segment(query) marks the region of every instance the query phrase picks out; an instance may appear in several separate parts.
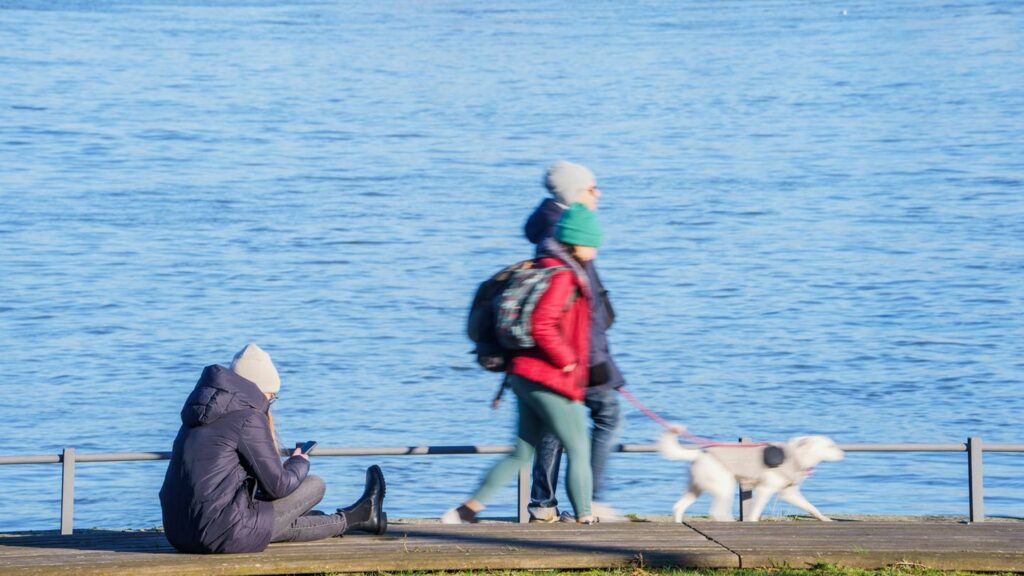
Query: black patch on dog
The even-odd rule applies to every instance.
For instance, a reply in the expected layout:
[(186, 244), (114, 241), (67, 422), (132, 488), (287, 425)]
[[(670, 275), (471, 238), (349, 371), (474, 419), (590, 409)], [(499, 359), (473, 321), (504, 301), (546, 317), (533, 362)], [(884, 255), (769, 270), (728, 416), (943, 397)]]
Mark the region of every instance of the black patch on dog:
[(769, 468), (773, 468), (777, 467), (783, 463), (785, 459), (785, 455), (783, 450), (777, 446), (772, 445), (766, 447), (763, 452), (763, 463)]

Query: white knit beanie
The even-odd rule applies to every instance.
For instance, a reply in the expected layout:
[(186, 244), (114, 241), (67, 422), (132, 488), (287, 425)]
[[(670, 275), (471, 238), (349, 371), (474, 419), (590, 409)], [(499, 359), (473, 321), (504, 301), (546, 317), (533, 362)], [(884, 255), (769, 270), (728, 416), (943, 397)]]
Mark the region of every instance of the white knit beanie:
[(235, 355), (229, 368), (240, 376), (256, 384), (262, 392), (276, 394), (280, 389), (280, 377), (271, 359), (270, 355), (254, 343), (250, 343)]
[(558, 202), (566, 206), (570, 206), (579, 200), (580, 196), (589, 188), (596, 185), (595, 175), (585, 166), (566, 161), (559, 161), (548, 167), (545, 176), (544, 183), (548, 191), (555, 196)]

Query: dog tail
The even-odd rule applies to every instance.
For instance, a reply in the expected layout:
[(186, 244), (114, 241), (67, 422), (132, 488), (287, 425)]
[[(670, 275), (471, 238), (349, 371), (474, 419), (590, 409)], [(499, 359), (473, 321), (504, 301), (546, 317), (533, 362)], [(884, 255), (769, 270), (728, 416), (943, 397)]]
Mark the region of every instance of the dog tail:
[(676, 435), (670, 432), (666, 432), (661, 435), (658, 445), (659, 451), (664, 458), (671, 460), (682, 460), (691, 461), (696, 459), (702, 452), (697, 449), (685, 449), (679, 443)]

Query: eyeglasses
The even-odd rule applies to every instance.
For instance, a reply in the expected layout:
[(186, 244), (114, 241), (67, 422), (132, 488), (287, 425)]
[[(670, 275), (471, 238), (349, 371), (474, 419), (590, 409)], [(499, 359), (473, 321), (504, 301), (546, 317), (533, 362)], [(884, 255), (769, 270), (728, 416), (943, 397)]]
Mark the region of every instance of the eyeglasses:
[(276, 402), (279, 398), (279, 396), (275, 393), (276, 394), (271, 394), (269, 400), (268, 399), (269, 404), (272, 404)]

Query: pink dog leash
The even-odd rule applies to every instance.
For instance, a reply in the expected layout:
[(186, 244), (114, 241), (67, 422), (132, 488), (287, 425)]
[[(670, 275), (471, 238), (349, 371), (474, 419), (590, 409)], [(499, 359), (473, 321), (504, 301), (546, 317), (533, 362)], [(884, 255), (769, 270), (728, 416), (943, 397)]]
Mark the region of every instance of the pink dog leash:
[(728, 443), (718, 442), (704, 438), (691, 434), (684, 429), (679, 430), (679, 427), (673, 426), (663, 418), (646, 406), (628, 391), (623, 386), (616, 390), (621, 394), (632, 404), (643, 413), (668, 431), (681, 435), (695, 444), (705, 447), (715, 446), (716, 447), (739, 447), (746, 448), (767, 446), (769, 443)]

